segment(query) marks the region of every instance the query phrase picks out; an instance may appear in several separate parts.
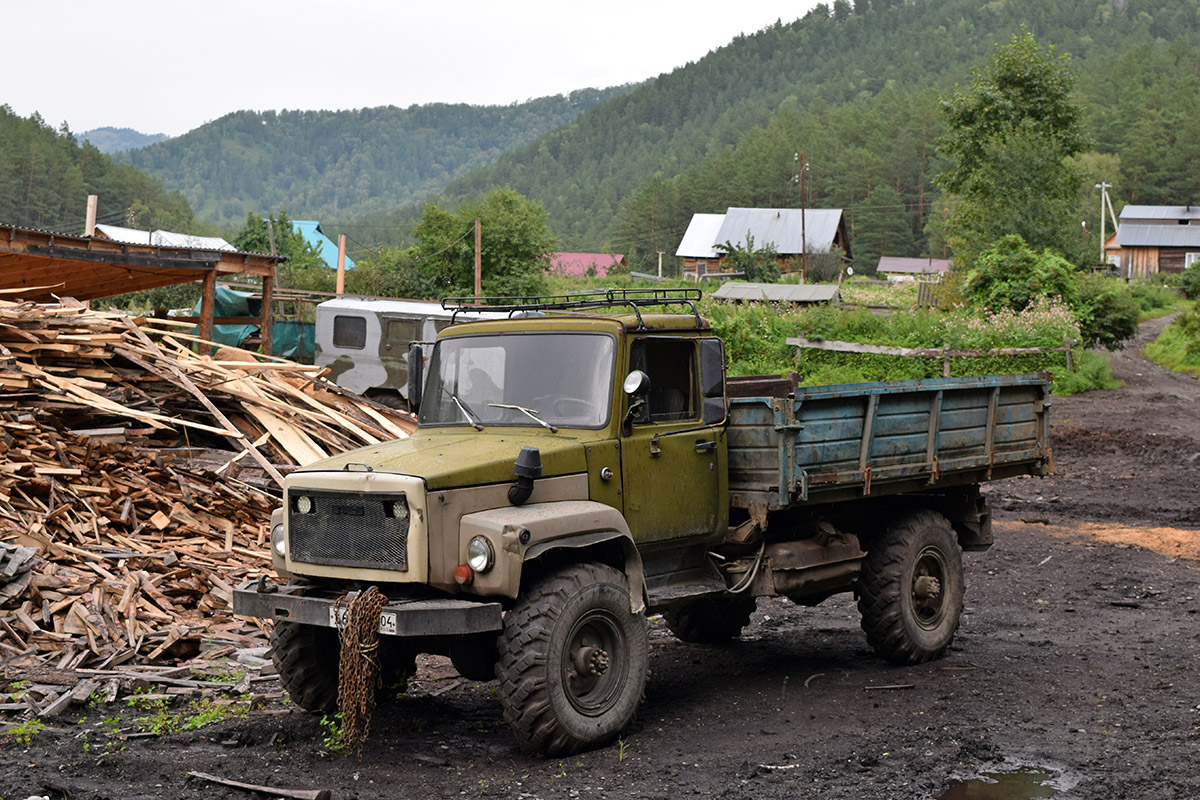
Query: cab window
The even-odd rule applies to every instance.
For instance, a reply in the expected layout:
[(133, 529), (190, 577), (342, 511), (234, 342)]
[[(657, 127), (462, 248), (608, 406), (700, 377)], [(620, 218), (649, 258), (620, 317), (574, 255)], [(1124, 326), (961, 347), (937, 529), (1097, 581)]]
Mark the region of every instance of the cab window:
[(643, 370), (650, 378), (650, 390), (647, 404), (634, 422), (665, 422), (694, 420), (698, 418), (697, 385), (694, 344), (691, 340), (670, 338), (656, 338), (650, 337), (634, 342), (631, 354), (631, 368)]

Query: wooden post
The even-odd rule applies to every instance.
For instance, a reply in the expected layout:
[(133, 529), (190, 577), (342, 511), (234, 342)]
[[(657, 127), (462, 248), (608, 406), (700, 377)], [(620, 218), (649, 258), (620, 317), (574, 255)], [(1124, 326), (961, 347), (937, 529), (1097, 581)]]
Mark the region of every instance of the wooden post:
[(474, 270), (475, 284), (474, 284), (476, 304), (479, 304), (482, 294), (481, 261), (481, 219), (475, 218), (475, 237)]
[(265, 355), (273, 355), (273, 315), (272, 310), (273, 296), (273, 274), (263, 276), (262, 283), (262, 306), (260, 314), (261, 344), (261, 352)]
[[(202, 293), (200, 329), (200, 338), (208, 342), (212, 341), (214, 331), (215, 293), (217, 272), (215, 268), (206, 274), (203, 280)], [(201, 355), (210, 355), (210, 349), (207, 344), (200, 344), (198, 350)]]
[(345, 280), (345, 260), (346, 238), (345, 234), (340, 234), (338, 241), (337, 275), (336, 282), (336, 294), (340, 295), (344, 294)]
[(87, 197), (85, 230), (84, 237), (93, 237), (95, 234), (98, 200), (98, 196), (93, 194)]
[(268, 228), (268, 232), (270, 251), (270, 255), (275, 256), (277, 255), (275, 238), (272, 218), (267, 218)]

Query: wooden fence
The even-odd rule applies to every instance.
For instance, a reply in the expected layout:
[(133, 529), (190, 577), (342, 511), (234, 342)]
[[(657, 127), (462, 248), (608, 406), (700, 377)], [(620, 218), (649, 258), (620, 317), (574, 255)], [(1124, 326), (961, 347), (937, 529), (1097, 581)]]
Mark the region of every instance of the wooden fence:
[(1037, 355), (1064, 352), (1067, 369), (1074, 372), (1074, 367), (1072, 350), (1078, 343), (1065, 339), (1063, 347), (1000, 348), (969, 350), (956, 350), (945, 348), (906, 348), (836, 341), (817, 341), (796, 337), (785, 340), (787, 344), (795, 346), (799, 349), (812, 349), (837, 352), (889, 355), (910, 358), (940, 358), (943, 363), (943, 377), (950, 377), (951, 359), (956, 358), (983, 357), (1017, 355)]

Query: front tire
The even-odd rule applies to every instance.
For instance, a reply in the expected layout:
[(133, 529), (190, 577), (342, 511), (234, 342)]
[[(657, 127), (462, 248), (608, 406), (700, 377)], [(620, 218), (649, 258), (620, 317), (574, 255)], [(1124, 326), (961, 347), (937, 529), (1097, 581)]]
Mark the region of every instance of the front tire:
[(605, 744), (618, 736), (632, 721), (644, 695), (648, 669), (649, 647), (644, 616), (630, 612), (630, 592), (624, 574), (603, 564), (587, 563), (557, 569), (536, 582), (505, 616), (503, 632), (499, 640), (499, 693), (505, 720), (526, 748), (551, 756), (567, 755)]
[(272, 660), (281, 683), (294, 703), (305, 710), (328, 715), (337, 711), (340, 647), (336, 629), (276, 620), (271, 633)]
[(871, 543), (856, 587), (863, 628), (869, 643), (878, 655), (895, 664), (915, 664), (938, 658), (951, 643), (958, 626), (963, 604), (964, 585), (961, 550), (949, 521), (936, 511), (923, 510), (906, 515), (890, 527), (882, 538)]

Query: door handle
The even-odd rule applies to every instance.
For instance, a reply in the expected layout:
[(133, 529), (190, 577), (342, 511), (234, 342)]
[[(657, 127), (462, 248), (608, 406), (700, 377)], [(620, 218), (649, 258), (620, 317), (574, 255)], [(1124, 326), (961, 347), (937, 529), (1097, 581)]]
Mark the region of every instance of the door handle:
[(717, 446), (717, 442), (713, 439), (708, 441), (697, 441), (695, 444), (695, 450), (701, 453), (714, 451)]

